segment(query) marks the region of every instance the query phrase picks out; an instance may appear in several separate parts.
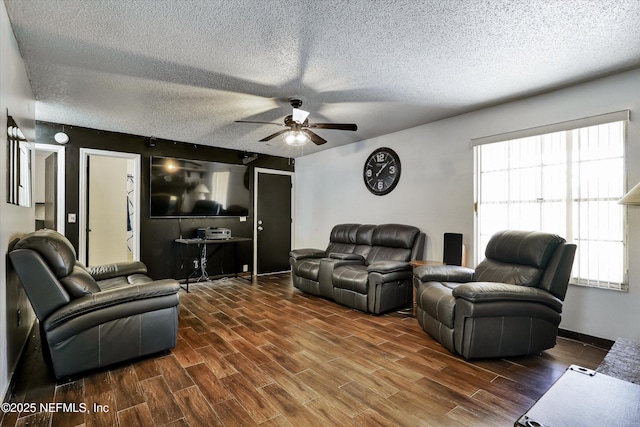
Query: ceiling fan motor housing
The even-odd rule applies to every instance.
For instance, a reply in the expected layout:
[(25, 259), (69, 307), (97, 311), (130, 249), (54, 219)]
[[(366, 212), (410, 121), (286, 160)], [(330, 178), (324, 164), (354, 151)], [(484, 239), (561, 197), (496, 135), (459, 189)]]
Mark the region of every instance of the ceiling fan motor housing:
[(293, 99), (290, 100), (290, 105), (294, 108), (300, 108), (302, 105), (302, 100), (293, 98), (295, 99)]

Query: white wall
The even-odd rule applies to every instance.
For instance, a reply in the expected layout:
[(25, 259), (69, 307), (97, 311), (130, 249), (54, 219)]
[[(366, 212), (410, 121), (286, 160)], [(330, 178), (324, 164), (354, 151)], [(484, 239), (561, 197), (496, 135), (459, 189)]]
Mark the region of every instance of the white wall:
[[(15, 366), (8, 366), (7, 325), (7, 300), (5, 292), (7, 288), (7, 259), (4, 255), (7, 251), (9, 243), (17, 237), (34, 229), (35, 209), (15, 206), (6, 203), (6, 181), (7, 149), (6, 118), (7, 110), (14, 119), (30, 141), (35, 141), (35, 102), (27, 75), (8, 18), (4, 2), (0, 2), (0, 70), (0, 130), (0, 165), (0, 244), (3, 254), (0, 259), (0, 392), (4, 396), (7, 390), (9, 378)], [(24, 322), (34, 317), (25, 313)]]
[[(296, 190), (295, 247), (326, 247), (329, 232), (334, 224), (346, 222), (373, 223), (395, 222), (416, 225), (428, 235), (425, 259), (437, 260), (442, 258), (443, 234), (448, 231), (464, 233), (464, 243), (468, 249), (467, 261), (470, 266), (475, 265), (473, 250), (474, 240), (474, 167), (470, 139), (626, 109), (631, 110), (631, 121), (628, 126), (627, 175), (629, 188), (640, 180), (640, 69), (627, 72), (545, 94), (485, 109), (366, 141), (321, 152), (296, 159)], [(571, 286), (566, 297), (561, 328), (611, 340), (621, 337), (640, 341), (640, 263), (632, 261), (640, 259), (640, 208), (630, 207), (628, 211), (629, 273), (630, 291), (624, 293)], [(389, 146), (399, 154), (402, 164), (402, 173), (399, 184), (392, 193), (381, 197), (370, 194), (363, 184), (362, 172), (366, 156), (379, 146)]]

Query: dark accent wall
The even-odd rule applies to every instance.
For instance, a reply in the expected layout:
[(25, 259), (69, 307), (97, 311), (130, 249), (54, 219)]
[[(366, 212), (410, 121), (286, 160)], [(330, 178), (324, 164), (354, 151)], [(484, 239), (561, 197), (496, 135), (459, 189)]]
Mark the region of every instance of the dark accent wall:
[[(227, 149), (189, 143), (158, 139), (153, 140), (155, 146), (151, 146), (149, 137), (64, 125), (64, 131), (71, 139), (65, 147), (66, 193), (65, 222), (69, 213), (79, 213), (79, 180), (80, 148), (89, 148), (119, 152), (136, 153), (141, 155), (140, 210), (140, 237), (141, 259), (147, 266), (151, 277), (155, 279), (171, 277), (180, 279), (193, 272), (193, 265), (191, 261), (197, 254), (193, 252), (196, 248), (190, 247), (185, 255), (185, 264), (180, 267), (181, 249), (174, 241), (180, 234), (180, 229), (184, 238), (195, 236), (195, 230), (200, 227), (223, 227), (231, 229), (232, 235), (243, 237), (252, 237), (254, 212), (252, 203), (246, 222), (242, 222), (237, 218), (149, 218), (149, 207), (150, 156), (165, 156), (196, 160), (204, 160), (240, 164), (243, 152)], [(257, 159), (247, 165), (250, 167), (250, 190), (252, 199), (254, 194), (253, 183), (254, 171), (256, 167), (289, 171), (293, 171), (293, 160), (286, 158), (260, 154)], [(207, 269), (209, 274), (213, 276), (233, 272), (233, 245), (222, 245), (217, 256), (212, 256)], [(55, 133), (63, 130), (63, 125), (45, 122), (36, 122), (36, 142), (55, 145), (53, 137)], [(253, 247), (251, 242), (237, 244), (238, 265), (248, 264), (251, 270), (253, 262)], [(79, 222), (71, 223), (66, 222), (65, 232), (68, 239), (78, 248), (79, 236)], [(212, 245), (209, 254), (216, 249)]]
[[(16, 368), (33, 325), (36, 317), (29, 300), (7, 254), (6, 260), (7, 269), (5, 294), (6, 302), (6, 324), (7, 354), (7, 365), (10, 374)], [(11, 251), (18, 240), (17, 238), (11, 242), (7, 253)]]

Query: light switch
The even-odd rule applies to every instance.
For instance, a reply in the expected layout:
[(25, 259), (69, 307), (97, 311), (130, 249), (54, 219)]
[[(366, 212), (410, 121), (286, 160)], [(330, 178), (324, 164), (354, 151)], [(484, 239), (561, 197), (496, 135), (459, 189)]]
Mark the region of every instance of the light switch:
[(76, 223), (76, 214), (74, 213), (69, 213), (68, 216), (68, 223)]

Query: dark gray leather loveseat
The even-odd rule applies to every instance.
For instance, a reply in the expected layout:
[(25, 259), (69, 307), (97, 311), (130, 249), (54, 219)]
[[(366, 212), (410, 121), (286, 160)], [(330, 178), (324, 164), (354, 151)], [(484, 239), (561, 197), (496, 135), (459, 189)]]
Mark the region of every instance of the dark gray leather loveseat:
[(457, 266), (424, 266), (414, 269), (414, 284), (416, 288), (417, 312), (418, 321), (424, 330), (449, 350), (466, 358), (506, 357), (533, 354), (555, 346), (558, 327), (577, 245), (568, 243), (561, 236), (539, 232), (515, 231), (501, 231), (492, 236), (486, 248), (485, 257), (475, 270)]
[(334, 300), (339, 303), (368, 313), (379, 314), (412, 304), (412, 270), (409, 261), (421, 258), (424, 250), (425, 236), (417, 227), (397, 224), (367, 225), (355, 224), (341, 224), (335, 226), (330, 233), (330, 240), (326, 250), (314, 249), (298, 249), (290, 252), (290, 263), (292, 267), (292, 279), (295, 287), (305, 292)]
[(179, 283), (171, 279), (154, 281), (146, 275), (146, 267), (142, 262), (120, 263), (88, 268), (76, 261), (76, 253), (70, 242), (60, 233), (46, 229), (27, 234), (15, 244), (9, 255), (39, 321), (43, 352), (46, 360), (52, 365), (56, 379), (130, 359), (161, 352), (175, 347), (177, 338), (179, 303)]

